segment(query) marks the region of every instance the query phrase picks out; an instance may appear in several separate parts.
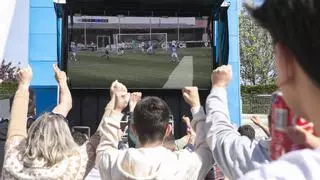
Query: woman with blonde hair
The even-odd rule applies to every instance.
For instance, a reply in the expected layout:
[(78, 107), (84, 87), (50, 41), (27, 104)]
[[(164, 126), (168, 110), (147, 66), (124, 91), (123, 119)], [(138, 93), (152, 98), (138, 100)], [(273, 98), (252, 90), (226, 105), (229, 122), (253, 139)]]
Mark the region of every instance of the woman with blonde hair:
[(98, 133), (92, 136), (90, 140), (82, 146), (78, 146), (73, 139), (66, 118), (65, 118), (72, 107), (72, 98), (68, 87), (66, 74), (54, 65), (55, 76), (59, 86), (60, 92), (60, 103), (54, 108), (52, 112), (42, 114), (31, 126), (27, 133), (26, 126), (26, 121), (28, 106), (29, 88), (32, 77), (32, 71), (30, 67), (23, 69), (18, 73), (19, 85), (13, 103), (11, 114), (11, 120), (9, 125), (8, 134), (5, 150), (5, 159), (1, 179), (83, 179), (95, 164), (95, 152), (100, 139)]

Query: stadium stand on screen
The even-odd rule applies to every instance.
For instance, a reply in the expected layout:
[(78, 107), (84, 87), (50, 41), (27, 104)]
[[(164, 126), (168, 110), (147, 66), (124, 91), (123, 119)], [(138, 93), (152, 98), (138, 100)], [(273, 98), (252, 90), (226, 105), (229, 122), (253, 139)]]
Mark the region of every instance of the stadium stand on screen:
[(71, 38), (69, 50), (68, 73), (72, 88), (104, 88), (108, 84), (117, 79), (125, 84), (130, 88), (163, 88), (172, 89), (181, 88), (187, 86), (197, 86), (200, 88), (209, 88), (210, 84), (210, 74), (212, 70), (212, 52), (209, 37), (207, 34), (207, 18), (185, 17), (150, 17), (102, 16), (73, 16), (73, 25), (69, 18), (69, 27), (71, 30)]

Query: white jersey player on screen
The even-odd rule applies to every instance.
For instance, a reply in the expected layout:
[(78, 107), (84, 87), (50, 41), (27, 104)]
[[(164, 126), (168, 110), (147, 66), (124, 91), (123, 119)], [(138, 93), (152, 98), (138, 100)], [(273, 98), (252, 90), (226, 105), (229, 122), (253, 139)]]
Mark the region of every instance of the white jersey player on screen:
[(144, 52), (145, 51), (144, 47), (145, 49), (145, 42), (141, 42), (141, 44), (139, 45), (141, 49), (141, 52)]
[(176, 41), (172, 41), (171, 48), (172, 53), (171, 56), (171, 61), (179, 61), (179, 58), (177, 52), (177, 45)]
[(108, 44), (105, 48), (104, 54), (101, 56), (99, 57), (106, 57), (107, 60), (110, 60), (110, 54), (109, 50), (109, 46)]
[(118, 51), (118, 55), (123, 55), (125, 53), (124, 49), (125, 51), (125, 46), (126, 46), (124, 42), (123, 42), (119, 44)]
[(70, 60), (78, 61), (77, 60), (77, 48), (75, 43), (73, 42), (72, 41), (71, 45), (70, 49), (71, 47), (71, 52), (72, 54)]
[(149, 54), (153, 54), (153, 45), (151, 41), (149, 43), (149, 48), (148, 46), (147, 53)]

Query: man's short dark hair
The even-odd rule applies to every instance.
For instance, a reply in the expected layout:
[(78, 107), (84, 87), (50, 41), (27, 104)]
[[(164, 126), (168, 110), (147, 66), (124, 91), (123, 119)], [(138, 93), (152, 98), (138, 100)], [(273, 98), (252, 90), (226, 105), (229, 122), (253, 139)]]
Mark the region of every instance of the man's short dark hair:
[(247, 136), (250, 140), (254, 140), (255, 138), (255, 131), (253, 127), (249, 125), (242, 125), (244, 126), (240, 126), (238, 129), (238, 133), (239, 132), (241, 136)]
[(157, 97), (145, 97), (137, 104), (134, 110), (134, 125), (141, 144), (146, 144), (144, 143), (151, 142), (162, 141), (165, 135), (166, 127), (169, 123), (169, 108), (167, 104), (161, 99)]
[(262, 26), (269, 30), (270, 33), (276, 43), (280, 43), (289, 49), (294, 54), (302, 68), (315, 83), (319, 86), (320, 84), (320, 73), (319, 69), (320, 63), (320, 25), (319, 21), (320, 17), (320, 0), (266, 0), (265, 1), (262, 6), (255, 9), (248, 7), (247, 8), (251, 13), (253, 17), (259, 21)]

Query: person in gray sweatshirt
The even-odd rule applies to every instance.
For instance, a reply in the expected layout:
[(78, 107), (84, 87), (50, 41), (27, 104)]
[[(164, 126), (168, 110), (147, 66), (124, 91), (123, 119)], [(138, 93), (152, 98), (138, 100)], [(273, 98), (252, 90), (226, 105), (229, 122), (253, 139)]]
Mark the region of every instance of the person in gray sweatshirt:
[(229, 179), (236, 179), (242, 176), (246, 173), (250, 171), (258, 168), (262, 165), (270, 162), (269, 151), (269, 147), (270, 139), (264, 140), (250, 140), (248, 137), (240, 135), (230, 122), (227, 98), (227, 93), (226, 89), (228, 84), (232, 77), (231, 66), (222, 66), (213, 71), (211, 79), (212, 83), (212, 88), (206, 102), (206, 107), (207, 115), (205, 129), (207, 136), (206, 140), (212, 152), (213, 157), (218, 165)]

